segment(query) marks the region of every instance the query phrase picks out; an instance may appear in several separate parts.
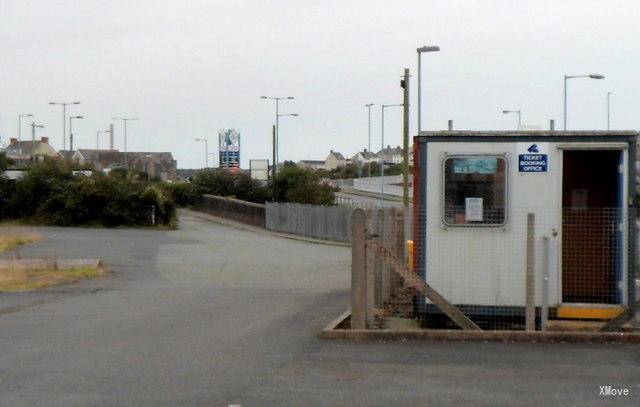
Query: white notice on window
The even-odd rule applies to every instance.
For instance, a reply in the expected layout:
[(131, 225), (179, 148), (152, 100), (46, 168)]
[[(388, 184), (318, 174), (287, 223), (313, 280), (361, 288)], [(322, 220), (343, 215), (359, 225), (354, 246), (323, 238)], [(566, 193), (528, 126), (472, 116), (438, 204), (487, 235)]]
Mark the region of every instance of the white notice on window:
[(483, 198), (465, 198), (465, 220), (468, 222), (479, 222), (483, 221)]

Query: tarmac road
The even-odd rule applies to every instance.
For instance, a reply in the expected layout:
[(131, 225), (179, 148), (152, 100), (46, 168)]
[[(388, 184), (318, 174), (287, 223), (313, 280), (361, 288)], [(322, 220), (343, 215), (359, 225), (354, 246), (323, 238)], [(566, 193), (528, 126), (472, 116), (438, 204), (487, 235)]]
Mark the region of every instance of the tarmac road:
[[(292, 406), (579, 405), (640, 405), (640, 347), (627, 345), (597, 345), (420, 342), (354, 342), (318, 340), (316, 333), (348, 306), (350, 249), (287, 239), (212, 223), (184, 212), (178, 231), (116, 229), (36, 228), (46, 239), (19, 250), (22, 257), (101, 257), (113, 273), (103, 279), (78, 286), (58, 288), (47, 293), (0, 295), (0, 406), (165, 406), (187, 405), (218, 406)], [(599, 396), (599, 385), (630, 388), (630, 396), (616, 398)]]

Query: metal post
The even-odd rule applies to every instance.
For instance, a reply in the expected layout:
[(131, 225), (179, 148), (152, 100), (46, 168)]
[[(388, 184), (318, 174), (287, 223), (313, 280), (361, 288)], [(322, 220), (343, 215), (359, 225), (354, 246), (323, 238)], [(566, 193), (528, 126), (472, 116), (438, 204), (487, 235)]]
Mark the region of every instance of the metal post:
[(449, 119), (451, 120), (448, 120), (448, 130), (451, 131), (453, 130), (453, 120)]
[(32, 149), (31, 153), (32, 157), (32, 161), (35, 162), (35, 126), (36, 128), (35, 122), (32, 122), (31, 126), (32, 128)]
[(272, 127), (272, 140), (273, 158), (272, 169), (271, 173), (272, 183), (272, 201), (276, 201), (276, 184), (275, 182), (276, 168), (276, 127), (274, 124)]
[(610, 130), (610, 97), (612, 92), (608, 92), (607, 95), (607, 130)]
[(72, 125), (73, 119), (71, 116), (69, 121), (70, 125), (70, 151), (73, 151), (73, 138)]
[(548, 301), (549, 279), (549, 269), (550, 265), (549, 260), (549, 237), (544, 235), (543, 240), (543, 245), (542, 250), (543, 260), (542, 258), (543, 264), (542, 294), (541, 315), (541, 322), (540, 327), (542, 331), (546, 330), (548, 318)]
[(418, 89), (418, 115), (417, 113), (418, 119), (418, 133), (422, 132), (421, 131), (421, 71), (422, 73), (421, 64), (421, 57), (422, 53), (418, 50), (418, 68), (417, 66), (418, 74), (418, 85), (417, 83)]
[(352, 213), (352, 247), (351, 282), (351, 329), (366, 329), (366, 285), (367, 281), (366, 264), (366, 229), (365, 225), (366, 219), (366, 214), (363, 209), (357, 208)]
[(568, 75), (564, 75), (564, 88), (563, 109), (563, 128), (566, 132), (567, 128), (567, 83)]
[(521, 114), (521, 110), (519, 110), (517, 111), (518, 117), (518, 129), (519, 131), (522, 127)]
[[(368, 108), (368, 149), (369, 155), (371, 152), (371, 108), (373, 105), (373, 103), (370, 103), (365, 106)], [(371, 161), (369, 158), (368, 163), (368, 176), (370, 179), (371, 175)]]
[(527, 213), (527, 220), (526, 251), (526, 298), (525, 321), (527, 331), (535, 331), (535, 266), (535, 215), (532, 213)]
[(279, 99), (275, 99), (276, 101), (276, 126), (275, 147), (276, 151), (274, 164), (276, 169), (275, 171), (277, 172), (277, 165), (279, 158)]
[(384, 207), (384, 113), (385, 105), (382, 105), (381, 122), (382, 120), (381, 127), (381, 155), (380, 160), (381, 190), (380, 194), (381, 202), (381, 207), (385, 208)]
[(63, 108), (63, 150), (66, 150), (66, 104), (62, 104)]
[(205, 143), (205, 152), (206, 156), (205, 157), (205, 164), (206, 168), (209, 168), (208, 161), (208, 139), (206, 138), (204, 139)]
[(124, 165), (126, 170), (128, 170), (127, 150), (127, 120), (123, 120), (124, 122)]
[(555, 131), (555, 121), (554, 119), (550, 119), (549, 127), (550, 131)]
[(410, 85), (409, 87), (410, 72), (408, 68), (404, 68), (403, 111), (403, 205), (406, 211), (409, 205), (409, 93)]

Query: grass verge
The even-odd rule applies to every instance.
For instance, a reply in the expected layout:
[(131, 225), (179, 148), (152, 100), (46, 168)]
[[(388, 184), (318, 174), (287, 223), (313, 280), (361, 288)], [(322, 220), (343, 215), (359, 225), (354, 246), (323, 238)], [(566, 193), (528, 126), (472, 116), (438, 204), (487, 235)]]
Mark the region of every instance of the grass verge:
[(81, 267), (72, 269), (60, 270), (53, 269), (37, 270), (11, 269), (5, 270), (0, 270), (0, 292), (32, 291), (44, 289), (51, 286), (76, 282), (86, 279), (91, 279), (103, 275), (104, 271), (100, 268)]
[(36, 235), (0, 235), (0, 253), (7, 251), (12, 250), (19, 246), (35, 242), (41, 239)]

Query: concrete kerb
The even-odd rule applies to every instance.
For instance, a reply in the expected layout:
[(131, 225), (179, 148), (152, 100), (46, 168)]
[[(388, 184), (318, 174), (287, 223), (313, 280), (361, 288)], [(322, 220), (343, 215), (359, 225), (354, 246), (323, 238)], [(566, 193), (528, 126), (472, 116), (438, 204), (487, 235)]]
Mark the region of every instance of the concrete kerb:
[(611, 332), (577, 332), (555, 331), (512, 331), (508, 330), (500, 331), (478, 331), (433, 329), (413, 330), (365, 330), (337, 329), (352, 316), (349, 309), (325, 327), (319, 335), (320, 339), (338, 339), (359, 341), (376, 340), (429, 340), (452, 341), (477, 341), (510, 342), (573, 343), (625, 343), (640, 344), (640, 333), (626, 332), (617, 333)]
[(185, 212), (195, 217), (238, 229), (275, 236), (283, 238), (311, 243), (345, 247), (350, 247), (352, 243), (346, 242), (342, 242), (312, 238), (308, 237), (277, 232), (272, 231), (225, 218), (220, 217), (197, 211), (188, 209), (180, 209), (179, 212)]
[(0, 270), (17, 269), (39, 270), (48, 269), (67, 270), (77, 268), (87, 268), (96, 269), (101, 265), (101, 261), (98, 259), (0, 259)]

